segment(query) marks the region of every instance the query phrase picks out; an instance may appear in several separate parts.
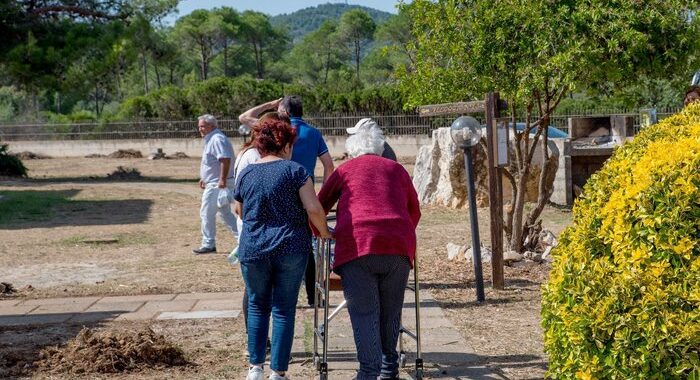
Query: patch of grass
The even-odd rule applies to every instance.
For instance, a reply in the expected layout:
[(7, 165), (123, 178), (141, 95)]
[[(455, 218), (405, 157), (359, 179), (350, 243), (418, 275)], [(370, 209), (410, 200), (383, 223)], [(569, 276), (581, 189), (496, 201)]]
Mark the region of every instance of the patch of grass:
[(49, 219), (53, 214), (53, 208), (57, 205), (70, 202), (69, 198), (75, 195), (70, 191), (0, 191), (0, 225)]
[(143, 232), (137, 232), (133, 233), (126, 233), (118, 234), (114, 237), (119, 240), (118, 245), (148, 245), (157, 243), (158, 239), (154, 236), (150, 234)]
[[(104, 246), (113, 247), (120, 247), (134, 245), (148, 245), (157, 243), (158, 241), (156, 237), (150, 234), (143, 232), (136, 232), (132, 233), (122, 233), (111, 236), (108, 238), (113, 238), (118, 241), (113, 244), (104, 244)], [(97, 246), (103, 244), (94, 244), (86, 242), (88, 240), (97, 239), (98, 238), (79, 235), (63, 239), (58, 242), (59, 245), (75, 246), (76, 245), (84, 245)]]
[(305, 318), (303, 322), (304, 332), (304, 347), (305, 351), (309, 356), (313, 356), (313, 348), (314, 330), (313, 321), (307, 318)]

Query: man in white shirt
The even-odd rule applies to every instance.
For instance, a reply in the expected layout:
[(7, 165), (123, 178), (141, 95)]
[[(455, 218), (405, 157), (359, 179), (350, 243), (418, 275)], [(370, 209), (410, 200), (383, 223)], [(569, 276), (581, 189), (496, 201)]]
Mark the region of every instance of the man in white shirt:
[(201, 160), (199, 185), (203, 192), (200, 211), (202, 239), (201, 247), (192, 251), (196, 254), (216, 253), (215, 243), (216, 231), (216, 214), (219, 213), (227, 226), (235, 236), (237, 232), (236, 221), (230, 207), (230, 202), (225, 202), (220, 208), (218, 203), (219, 192), (227, 189), (232, 190), (234, 184), (233, 177), (233, 148), (227, 137), (218, 128), (218, 122), (214, 116), (207, 114), (198, 117), (198, 129), (204, 140), (204, 147)]

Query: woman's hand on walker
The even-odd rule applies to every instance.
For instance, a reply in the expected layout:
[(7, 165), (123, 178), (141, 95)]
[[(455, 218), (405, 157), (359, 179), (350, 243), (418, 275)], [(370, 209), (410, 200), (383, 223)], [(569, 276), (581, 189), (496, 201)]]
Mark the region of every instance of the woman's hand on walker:
[(320, 231), (319, 233), (319, 237), (325, 239), (333, 239), (333, 235), (329, 230), (328, 228), (324, 228), (325, 231)]

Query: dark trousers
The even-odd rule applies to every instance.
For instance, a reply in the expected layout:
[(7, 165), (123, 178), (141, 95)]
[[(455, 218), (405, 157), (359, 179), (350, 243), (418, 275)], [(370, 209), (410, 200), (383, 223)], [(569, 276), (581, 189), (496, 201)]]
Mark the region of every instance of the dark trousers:
[(349, 262), (334, 270), (341, 276), (345, 299), (350, 317), (360, 366), (356, 380), (376, 380), (378, 376), (389, 379), (398, 377), (398, 354), (396, 349), (401, 321), (401, 314), (405, 289), (410, 269), (409, 259), (405, 256), (393, 255), (373, 255), (369, 254)]
[(308, 305), (314, 305), (315, 295), (315, 262), (313, 250), (309, 252), (309, 254), (305, 274), (305, 286), (307, 297)]

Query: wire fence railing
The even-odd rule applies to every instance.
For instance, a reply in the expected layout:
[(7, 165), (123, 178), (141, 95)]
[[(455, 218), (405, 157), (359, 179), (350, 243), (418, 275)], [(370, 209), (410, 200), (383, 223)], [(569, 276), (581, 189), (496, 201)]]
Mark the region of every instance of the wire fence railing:
[[(0, 125), (0, 141), (76, 140), (150, 139), (194, 138), (198, 137), (197, 120), (178, 120), (174, 121), (158, 120), (136, 120), (125, 122), (49, 124), (10, 124)], [(324, 114), (308, 115), (303, 118), (310, 124), (318, 128), (326, 136), (346, 136), (346, 128), (352, 127), (362, 117), (372, 117), (380, 125), (387, 136), (429, 136), (434, 129), (450, 125), (457, 115), (446, 115), (423, 117), (415, 113), (403, 114)], [(635, 128), (640, 126), (640, 110), (599, 110), (579, 110), (564, 114), (556, 114), (552, 116), (550, 125), (568, 133), (568, 118), (582, 117), (629, 116), (634, 118)], [(243, 137), (238, 131), (240, 124), (236, 118), (219, 119), (219, 127), (228, 137)], [(659, 120), (676, 113), (678, 109), (657, 110), (657, 115)], [(472, 115), (483, 123), (484, 115)]]

